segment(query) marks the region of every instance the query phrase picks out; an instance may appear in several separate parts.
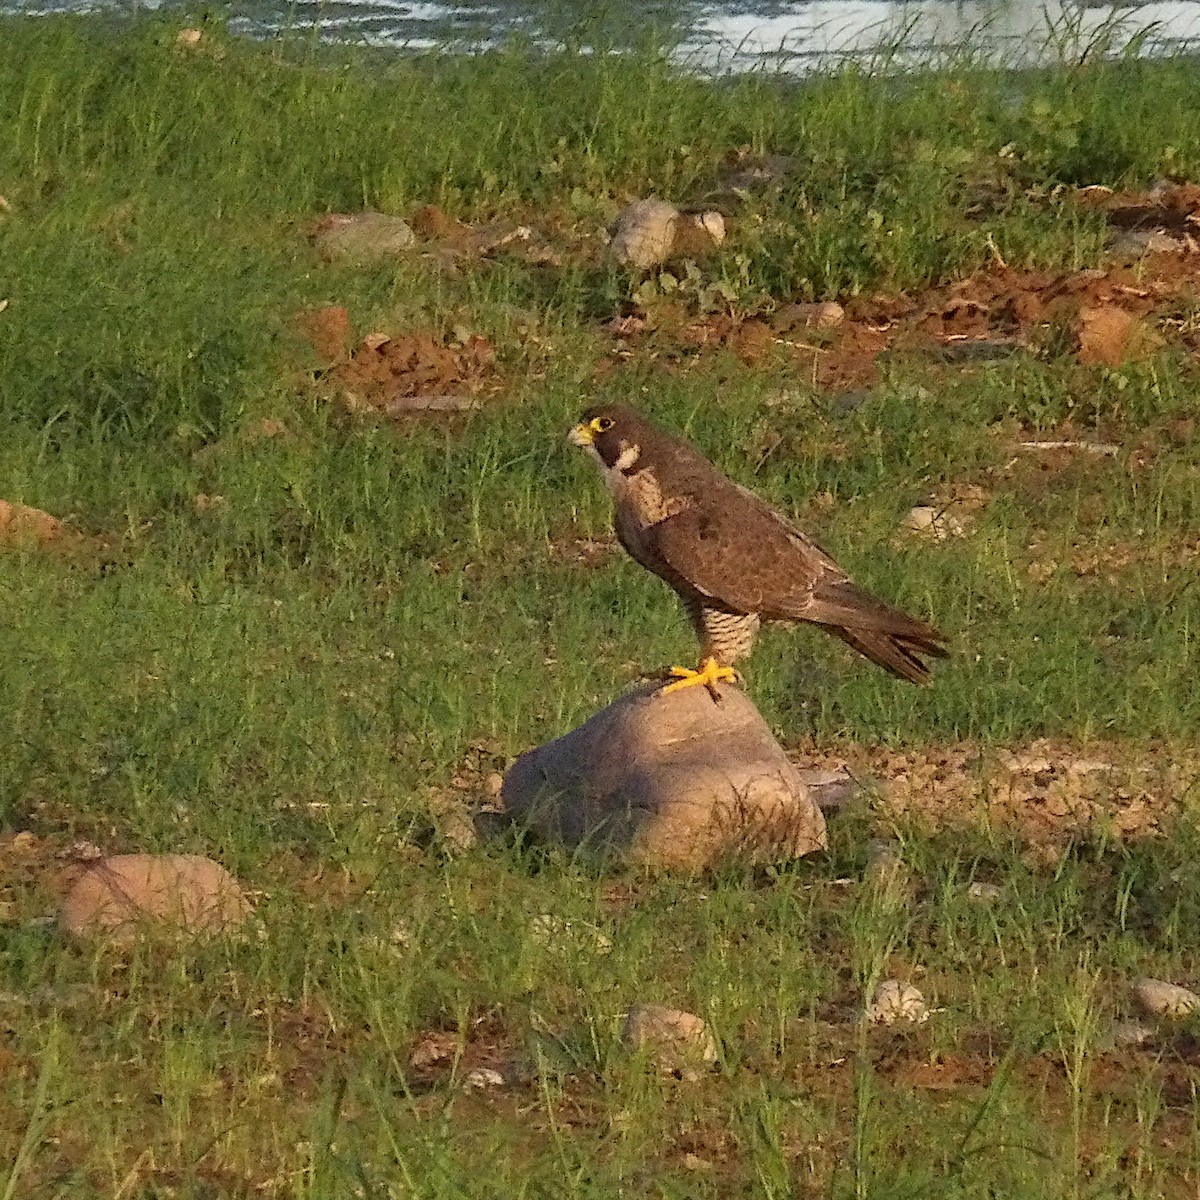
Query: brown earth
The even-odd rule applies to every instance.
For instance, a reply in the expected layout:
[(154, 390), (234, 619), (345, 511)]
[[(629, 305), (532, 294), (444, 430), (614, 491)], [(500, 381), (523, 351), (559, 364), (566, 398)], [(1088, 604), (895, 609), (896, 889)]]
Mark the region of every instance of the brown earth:
[(791, 756), (801, 768), (844, 769), (877, 789), (876, 811), (880, 820), (930, 833), (983, 827), (1014, 837), (1035, 861), (1055, 861), (1073, 839), (1101, 834), (1120, 842), (1168, 835), (1180, 817), (1183, 798), (1200, 778), (1200, 752), (1134, 751), (1115, 743), (1080, 744), (1046, 739), (1007, 749), (964, 742), (942, 747), (896, 750), (883, 747), (848, 746), (836, 751), (809, 743), (799, 746)]

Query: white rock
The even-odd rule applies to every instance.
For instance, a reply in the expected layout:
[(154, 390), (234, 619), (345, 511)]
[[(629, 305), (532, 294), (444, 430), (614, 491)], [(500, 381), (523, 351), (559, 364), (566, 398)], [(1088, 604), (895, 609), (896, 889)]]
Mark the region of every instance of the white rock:
[(906, 519), (906, 525), (909, 530), (937, 541), (942, 541), (954, 537), (964, 537), (969, 529), (967, 523), (949, 511), (928, 505), (921, 505), (911, 509)]
[(693, 1076), (696, 1067), (713, 1065), (718, 1057), (716, 1040), (703, 1019), (688, 1012), (655, 1005), (634, 1006), (624, 1014), (621, 1036), (626, 1046), (635, 1051), (649, 1051), (651, 1057), (661, 1070), (683, 1073), (687, 1077)]
[(1175, 1018), (1184, 1017), (1200, 1009), (1200, 996), (1184, 987), (1164, 981), (1144, 977), (1137, 980), (1133, 986), (1134, 998), (1141, 1009), (1149, 1016)]
[(652, 197), (635, 203), (622, 210), (615, 221), (610, 251), (618, 262), (643, 270), (660, 265), (670, 257), (680, 212), (673, 204)]
[(506, 1081), (504, 1075), (498, 1070), (491, 1068), (475, 1068), (467, 1073), (464, 1080), (465, 1086), (482, 1090), (505, 1086)]
[(866, 1018), (870, 1023), (890, 1026), (900, 1023), (921, 1024), (929, 1020), (930, 1012), (922, 994), (914, 985), (898, 980), (884, 980), (876, 988), (865, 1013)]
[(985, 903), (990, 903), (999, 899), (1003, 894), (1003, 889), (998, 885), (980, 881), (974, 881), (968, 886), (967, 893), (970, 898)]

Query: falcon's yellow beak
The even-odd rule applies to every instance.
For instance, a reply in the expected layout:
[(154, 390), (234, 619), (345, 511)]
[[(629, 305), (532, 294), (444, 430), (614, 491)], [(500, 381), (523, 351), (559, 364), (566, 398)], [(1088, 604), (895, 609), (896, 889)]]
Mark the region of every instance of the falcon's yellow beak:
[(571, 429), (568, 435), (568, 441), (573, 445), (580, 447), (587, 447), (593, 444), (595, 432), (591, 424), (581, 423)]

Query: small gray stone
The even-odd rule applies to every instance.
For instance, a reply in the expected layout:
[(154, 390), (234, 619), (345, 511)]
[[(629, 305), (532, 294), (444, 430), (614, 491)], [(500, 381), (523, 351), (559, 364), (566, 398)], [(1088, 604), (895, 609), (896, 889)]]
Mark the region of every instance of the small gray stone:
[(493, 1068), (474, 1068), (467, 1073), (464, 1080), (465, 1086), (480, 1090), (486, 1090), (505, 1086), (506, 1080), (503, 1073)]
[(94, 860), (86, 864), (60, 906), (60, 923), (67, 932), (78, 936), (103, 934), (115, 942), (128, 942), (139, 928), (153, 923), (191, 934), (230, 932), (247, 922), (252, 907), (235, 879), (218, 863), (204, 856), (132, 854)]
[(1154, 1029), (1135, 1021), (1115, 1022), (1110, 1031), (1111, 1041), (1114, 1046), (1139, 1048), (1150, 1044), (1155, 1040)]
[(501, 800), (507, 814), (539, 838), (647, 865), (696, 869), (723, 861), (774, 862), (793, 859), (826, 846), (824, 817), (753, 703), (737, 688), (720, 684), (718, 702), (701, 686), (665, 694), (658, 685), (644, 685), (625, 694), (576, 729), (519, 757), (505, 777)]
[(686, 1078), (695, 1078), (698, 1067), (709, 1067), (717, 1061), (718, 1054), (716, 1040), (704, 1020), (692, 1013), (656, 1005), (634, 1006), (624, 1014), (621, 1036), (625, 1045), (635, 1051), (646, 1051), (661, 1070), (681, 1073)]
[(967, 888), (968, 898), (984, 903), (991, 903), (999, 899), (1003, 894), (1003, 889), (996, 884), (974, 880)]
[(352, 214), (330, 214), (316, 222), (312, 235), (314, 244), (325, 261), (343, 261), (361, 265), (375, 263), (408, 251), (415, 243), (415, 235), (408, 223), (400, 217), (371, 211)]
[(885, 980), (878, 985), (865, 1012), (865, 1017), (870, 1023), (890, 1026), (901, 1023), (921, 1024), (927, 1021), (930, 1015), (922, 994), (914, 985), (898, 980)]
[(1200, 996), (1184, 987), (1164, 981), (1144, 977), (1137, 980), (1133, 986), (1134, 997), (1140, 1008), (1150, 1017), (1182, 1018), (1200, 1010)]
[(679, 210), (673, 204), (651, 197), (634, 203), (621, 211), (614, 224), (610, 249), (613, 256), (619, 263), (645, 270), (662, 264), (670, 257), (674, 243), (676, 226), (680, 218)]

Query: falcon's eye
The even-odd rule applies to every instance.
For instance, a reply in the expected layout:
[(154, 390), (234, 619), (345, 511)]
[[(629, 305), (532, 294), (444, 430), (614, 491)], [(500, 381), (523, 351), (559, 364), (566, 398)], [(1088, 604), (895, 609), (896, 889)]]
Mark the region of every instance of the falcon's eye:
[(612, 418), (606, 417), (597, 417), (590, 423), (592, 429), (598, 433), (604, 433), (614, 428), (615, 422)]

